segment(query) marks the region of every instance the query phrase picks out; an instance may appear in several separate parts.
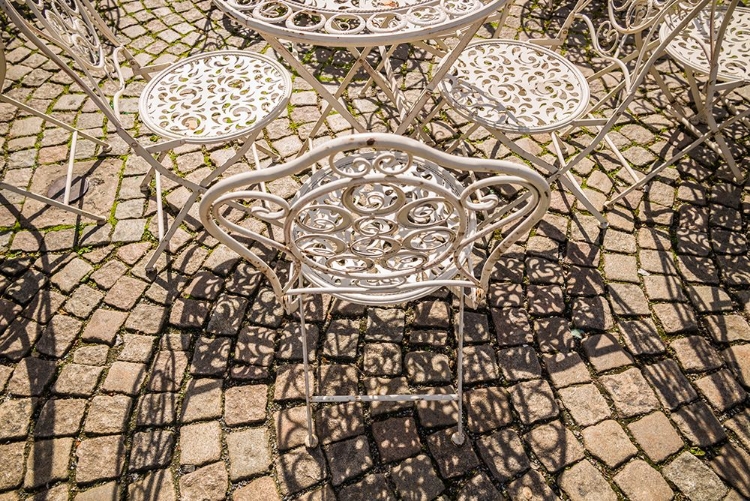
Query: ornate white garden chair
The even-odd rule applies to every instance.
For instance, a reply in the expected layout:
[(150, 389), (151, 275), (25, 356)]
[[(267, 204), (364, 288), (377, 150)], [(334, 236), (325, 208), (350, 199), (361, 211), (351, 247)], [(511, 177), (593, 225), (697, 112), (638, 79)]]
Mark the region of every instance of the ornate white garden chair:
[[(202, 198), (199, 214), (208, 232), (256, 266), (265, 275), (285, 312), (304, 311), (304, 297), (311, 294), (328, 294), (356, 303), (376, 306), (411, 301), (447, 286), (460, 300), (457, 340), (456, 391), (447, 395), (313, 395), (304, 315), (300, 315), (308, 431), (307, 446), (315, 446), (311, 407), (313, 403), (357, 401), (365, 402), (407, 400), (456, 401), (459, 408), (458, 430), (452, 440), (459, 445), (465, 440), (461, 423), (462, 397), (463, 312), (465, 300), (474, 307), (488, 284), (492, 270), (501, 254), (543, 216), (549, 204), (549, 186), (542, 176), (527, 167), (504, 161), (457, 157), (433, 149), (417, 141), (396, 135), (370, 133), (337, 138), (286, 164), (237, 175), (218, 181)], [(319, 161), (324, 165), (307, 179), (291, 201), (254, 187), (307, 171)], [(280, 277), (272, 265), (257, 256), (249, 246), (253, 242), (279, 252), (291, 269)], [(472, 250), (482, 249), (486, 260), (475, 274)], [(457, 180), (455, 172), (468, 180), (463, 184)], [(245, 215), (241, 219), (236, 212), (241, 207)]]
[[(428, 117), (430, 121), (445, 104), (473, 124), (450, 148), (456, 147), (479, 127), (483, 127), (514, 153), (548, 173), (550, 182), (559, 180), (605, 228), (608, 221), (587, 197), (570, 170), (602, 144), (611, 149), (618, 161), (636, 179), (637, 175), (607, 134), (628, 110), (650, 68), (675, 34), (670, 32), (664, 39), (658, 39), (660, 23), (668, 13), (668, 3), (651, 0), (609, 0), (606, 4), (607, 16), (603, 19), (592, 19), (586, 10), (591, 0), (579, 0), (567, 18), (557, 38), (522, 41), (495, 39), (472, 42), (464, 51), (440, 85), (441, 101)], [(549, 134), (556, 161), (550, 162), (529, 152), (508, 136)], [(589, 59), (590, 72), (588, 77), (572, 62), (560, 53), (573, 47), (572, 39), (587, 38), (590, 45), (577, 52)], [(565, 139), (581, 127), (593, 131), (594, 137), (578, 148)], [(571, 28), (581, 22), (586, 34), (582, 37)], [(591, 89), (596, 81), (604, 83), (596, 86), (598, 94), (594, 95)], [(678, 29), (688, 23), (685, 18), (674, 29)], [(697, 0), (702, 7), (710, 0)]]
[[(153, 177), (155, 184), (159, 242), (145, 268), (152, 270), (159, 256), (198, 198), (217, 177), (252, 150), (257, 165), (257, 154), (254, 141), (263, 128), (286, 108), (291, 92), (291, 77), (279, 63), (259, 54), (235, 50), (210, 52), (189, 57), (173, 64), (142, 67), (108, 27), (88, 0), (22, 0), (33, 18), (26, 20), (9, 0), (0, 0), (0, 5), (21, 32), (77, 84), (100, 109), (116, 132), (131, 148), (132, 152), (146, 161), (151, 170), (144, 178), (142, 187), (147, 189)], [(234, 154), (199, 182), (192, 182), (161, 164), (169, 151), (183, 144), (208, 144), (225, 143), (234, 140), (241, 141)], [(163, 141), (154, 144), (144, 145), (126, 129), (120, 117), (119, 99), (125, 90), (126, 82), (121, 65), (125, 62), (135, 74), (149, 80), (139, 99), (139, 115), (142, 122)], [(165, 176), (190, 191), (190, 195), (167, 231), (164, 227), (161, 176)], [(63, 50), (61, 55), (49, 46), (48, 42)]]
[(23, 111), (71, 132), (71, 146), (68, 160), (68, 164), (62, 196), (62, 201), (30, 191), (15, 185), (0, 180), (0, 190), (7, 190), (22, 196), (31, 198), (47, 204), (94, 220), (101, 225), (108, 219), (101, 215), (97, 215), (69, 204), (76, 198), (76, 194), (85, 191), (85, 180), (81, 178), (74, 179), (77, 185), (75, 194), (72, 190), (74, 181), (73, 170), (76, 156), (77, 142), (79, 136), (93, 142), (100, 147), (102, 152), (110, 150), (110, 145), (103, 141), (75, 128), (70, 125), (25, 104), (2, 93), (4, 85), (7, 68), (4, 43), (0, 39), (0, 102), (10, 104)]
[[(738, 109), (729, 98), (730, 94), (750, 84), (750, 8), (738, 6), (738, 0), (732, 0), (721, 4), (713, 0), (698, 13), (691, 15), (692, 4), (677, 3), (661, 25), (662, 38), (673, 31), (683, 18), (690, 16), (692, 21), (680, 31), (671, 43), (666, 46), (666, 52), (685, 69), (688, 85), (688, 100), (695, 104), (695, 111), (691, 112), (682, 105), (657, 72), (653, 74), (670, 104), (668, 109), (674, 116), (696, 139), (671, 158), (653, 166), (647, 175), (619, 194), (615, 201), (633, 190), (641, 187), (685, 154), (704, 142), (724, 159), (737, 180), (741, 181), (744, 177), (724, 136), (723, 130), (738, 123), (742, 123), (750, 129), (750, 106), (744, 102), (744, 109)], [(720, 107), (729, 111), (729, 117), (720, 123), (715, 115), (715, 110)], [(703, 131), (697, 127), (696, 121), (706, 125)]]

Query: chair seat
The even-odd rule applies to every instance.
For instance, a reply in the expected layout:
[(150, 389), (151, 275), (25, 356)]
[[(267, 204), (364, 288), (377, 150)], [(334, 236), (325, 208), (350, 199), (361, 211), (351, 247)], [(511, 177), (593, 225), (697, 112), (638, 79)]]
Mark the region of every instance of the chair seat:
[[(728, 82), (750, 82), (750, 9), (737, 6), (734, 11), (726, 30), (725, 36), (722, 43), (719, 58), (718, 80)], [(709, 47), (710, 19), (710, 9), (706, 9), (693, 19), (679, 35), (667, 46), (666, 51), (684, 66), (704, 74), (709, 74), (710, 68), (704, 47)], [(679, 21), (676, 14), (664, 22), (660, 28), (660, 35), (664, 38), (670, 31), (672, 25)], [(724, 18), (725, 10), (717, 9), (715, 16), (714, 26), (718, 28)]]
[[(340, 172), (359, 172), (365, 163), (376, 165), (375, 154), (365, 153), (358, 157), (346, 157), (336, 162), (336, 169), (321, 169), (303, 184), (291, 204), (291, 217), (294, 221), (286, 237), (292, 253), (301, 261), (303, 276), (318, 287), (357, 288), (362, 292), (332, 294), (359, 304), (384, 305), (414, 300), (441, 288), (429, 282), (454, 279), (458, 272), (454, 257), (461, 239), (476, 230), (475, 212), (462, 210), (461, 195), (464, 189), (449, 171), (423, 159), (394, 152), (394, 178), (386, 180), (364, 176), (352, 178)], [(466, 263), (472, 246), (466, 246), (459, 253), (459, 262)], [(418, 286), (405, 292), (392, 289), (405, 284)]]
[(534, 44), (508, 40), (494, 39), (471, 44), (464, 50), (445, 79), (439, 83), (440, 92), (455, 110), (467, 119), (489, 128), (509, 132), (548, 132), (562, 128), (583, 115), (589, 102), (589, 87), (583, 74), (570, 62), (558, 54)]
[(154, 77), (149, 83), (140, 98), (139, 109), (141, 119), (152, 132), (171, 139), (181, 139), (191, 143), (210, 143), (242, 137), (262, 128), (284, 110), (291, 94), (292, 85), (288, 74), (280, 64), (262, 55), (244, 51), (217, 51), (190, 57), (176, 63)]

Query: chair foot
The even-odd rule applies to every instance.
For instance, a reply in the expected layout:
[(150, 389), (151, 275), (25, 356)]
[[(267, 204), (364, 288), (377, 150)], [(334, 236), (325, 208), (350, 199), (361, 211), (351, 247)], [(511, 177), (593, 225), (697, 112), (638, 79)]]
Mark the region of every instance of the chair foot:
[(599, 224), (599, 228), (602, 229), (607, 229), (609, 227), (609, 223), (607, 222), (600, 222)]
[(465, 434), (462, 432), (456, 432), (451, 435), (451, 440), (455, 445), (459, 446), (464, 444), (465, 440)]
[(318, 443), (318, 438), (314, 435), (308, 435), (308, 436), (305, 440), (305, 444), (307, 448), (313, 448), (317, 447)]

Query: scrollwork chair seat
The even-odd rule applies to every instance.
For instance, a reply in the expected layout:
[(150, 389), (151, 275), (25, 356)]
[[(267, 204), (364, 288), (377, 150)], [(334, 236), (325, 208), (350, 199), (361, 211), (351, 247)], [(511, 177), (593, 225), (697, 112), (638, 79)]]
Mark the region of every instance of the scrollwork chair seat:
[[(456, 391), (446, 395), (425, 394), (374, 396), (312, 395), (304, 315), (300, 315), (308, 425), (308, 446), (313, 446), (317, 441), (313, 433), (311, 403), (392, 400), (444, 400), (457, 402), (461, 416), (462, 402), (463, 310), (466, 299), (473, 307), (487, 288), (491, 273), (502, 253), (541, 218), (549, 205), (549, 186), (542, 176), (524, 166), (508, 162), (456, 157), (432, 149), (417, 141), (390, 134), (363, 134), (335, 139), (286, 164), (224, 179), (208, 190), (200, 205), (200, 217), (208, 232), (256, 266), (265, 276), (287, 313), (303, 310), (304, 297), (311, 294), (328, 294), (353, 302), (370, 305), (394, 304), (417, 299), (445, 286), (459, 296)], [(290, 201), (255, 187), (283, 177), (299, 175), (320, 161), (325, 166), (310, 176)], [(272, 265), (252, 251), (257, 244), (277, 252), (289, 268), (283, 281)], [(475, 270), (474, 248), (482, 249), (484, 263)], [(454, 440), (457, 444), (464, 441), (461, 417)], [(454, 173), (462, 173), (464, 183)]]

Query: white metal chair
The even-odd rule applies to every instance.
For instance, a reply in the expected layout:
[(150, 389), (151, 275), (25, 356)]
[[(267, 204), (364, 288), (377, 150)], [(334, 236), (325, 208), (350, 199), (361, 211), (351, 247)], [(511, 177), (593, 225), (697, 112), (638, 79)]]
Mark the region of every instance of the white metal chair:
[[(677, 3), (660, 27), (662, 38), (673, 31), (683, 18), (690, 16), (691, 21), (665, 48), (666, 52), (685, 69), (688, 85), (688, 99), (695, 103), (696, 111), (692, 113), (680, 104), (659, 73), (652, 73), (670, 105), (668, 109), (673, 115), (696, 139), (671, 158), (652, 167), (647, 175), (611, 200), (615, 202), (633, 190), (641, 187), (693, 148), (705, 143), (725, 160), (737, 180), (741, 181), (744, 177), (722, 132), (727, 128), (741, 122), (750, 129), (750, 107), (745, 102), (745, 109), (740, 110), (729, 100), (729, 94), (750, 84), (750, 9), (738, 5), (738, 0), (732, 0), (721, 5), (714, 0), (697, 14), (691, 15), (691, 4)], [(729, 111), (729, 117), (721, 123), (714, 114), (716, 107), (723, 107)], [(705, 124), (705, 130), (698, 129), (696, 121)]]
[[(73, 170), (76, 156), (77, 142), (79, 136), (93, 142), (100, 147), (102, 152), (108, 151), (111, 147), (105, 142), (73, 127), (57, 119), (8, 96), (2, 94), (7, 68), (4, 43), (0, 39), (0, 101), (12, 105), (21, 110), (71, 132), (71, 146), (68, 161), (68, 168), (66, 174), (62, 202), (40, 194), (35, 193), (0, 180), (0, 190), (5, 190), (40, 201), (49, 205), (92, 219), (101, 224), (107, 221), (105, 216), (97, 215), (74, 206), (70, 205), (73, 182)], [(76, 183), (84, 183), (84, 179), (77, 179)], [(81, 186), (78, 191), (86, 191)]]
[[(605, 19), (594, 19), (585, 11), (591, 0), (579, 0), (564, 23), (557, 37), (552, 39), (521, 41), (495, 39), (472, 42), (464, 51), (440, 85), (441, 101), (423, 123), (430, 121), (446, 104), (474, 125), (449, 148), (455, 148), (479, 127), (483, 127), (514, 153), (548, 173), (550, 182), (559, 180), (598, 220), (601, 227), (606, 227), (607, 220), (588, 199), (570, 170), (603, 143), (611, 149), (622, 166), (636, 179), (636, 174), (607, 134), (628, 109), (649, 69), (675, 34), (670, 32), (662, 41), (658, 39), (660, 23), (667, 14), (667, 2), (655, 2), (651, 0), (609, 0), (606, 5), (607, 15)], [(589, 60), (591, 72), (588, 77), (574, 64), (561, 54), (559, 49), (570, 48), (573, 22), (582, 22), (591, 47), (578, 52)], [(556, 162), (549, 162), (532, 154), (508, 136), (515, 135), (549, 134)], [(578, 147), (563, 141), (581, 127), (595, 132), (593, 139)], [(591, 95), (592, 82), (608, 79), (599, 95)], [(681, 21), (676, 29), (687, 24), (687, 19)], [(710, 0), (697, 0), (702, 7)]]
[[(462, 390), (463, 309), (465, 301), (474, 306), (488, 286), (490, 275), (500, 255), (543, 216), (549, 204), (549, 186), (542, 176), (527, 167), (503, 161), (456, 157), (433, 149), (417, 141), (396, 135), (369, 133), (335, 139), (286, 164), (232, 176), (215, 184), (202, 198), (199, 214), (208, 232), (256, 266), (265, 275), (285, 312), (304, 311), (304, 296), (311, 294), (328, 294), (367, 306), (413, 301), (442, 287), (449, 287), (460, 299), (457, 351), (457, 390), (451, 394), (387, 395), (312, 395), (304, 315), (300, 315), (308, 430), (307, 445), (313, 448), (317, 442), (313, 429), (311, 405), (315, 403), (358, 401), (364, 402), (410, 400), (457, 401), (459, 409), (458, 429), (452, 441), (463, 444)], [(309, 177), (291, 201), (252, 187), (311, 169), (319, 161), (325, 166)], [(285, 280), (239, 239), (253, 241), (279, 252), (292, 264)], [(477, 274), (470, 256), (475, 246), (485, 247), (486, 260)], [(463, 185), (452, 172), (462, 173), (467, 180)], [(245, 218), (238, 220), (236, 209), (243, 208)]]
[[(219, 51), (196, 55), (172, 64), (141, 67), (125, 46), (121, 44), (88, 0), (24, 0), (24, 4), (34, 19), (27, 22), (9, 0), (0, 0), (0, 6), (23, 33), (76, 83), (100, 109), (116, 132), (131, 148), (133, 153), (144, 159), (150, 165), (150, 171), (144, 178), (142, 187), (147, 189), (153, 177), (155, 182), (159, 243), (146, 266), (146, 270), (152, 270), (159, 256), (198, 198), (215, 179), (252, 150), (257, 165), (257, 154), (254, 141), (263, 128), (286, 108), (291, 92), (291, 77), (279, 63), (259, 54), (235, 50)], [(161, 164), (169, 150), (186, 143), (201, 144), (225, 143), (237, 139), (241, 143), (232, 156), (199, 182), (191, 182)], [(149, 81), (139, 99), (139, 115), (143, 123), (163, 140), (157, 144), (144, 145), (127, 131), (120, 118), (119, 99), (126, 87), (121, 65), (125, 61), (134, 73)], [(188, 190), (191, 194), (166, 232), (164, 227), (161, 176), (165, 176)], [(48, 46), (46, 40), (63, 50), (60, 56)]]

